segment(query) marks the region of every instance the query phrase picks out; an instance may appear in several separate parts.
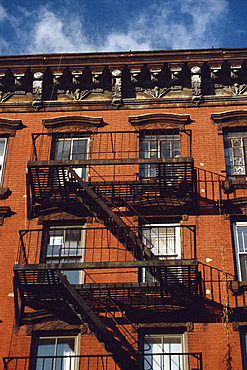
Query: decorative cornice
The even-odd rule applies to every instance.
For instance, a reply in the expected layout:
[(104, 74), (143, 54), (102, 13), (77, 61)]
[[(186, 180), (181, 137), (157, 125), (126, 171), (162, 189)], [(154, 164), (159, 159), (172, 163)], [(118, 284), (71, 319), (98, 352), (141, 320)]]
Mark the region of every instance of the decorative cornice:
[(10, 207), (6, 206), (1, 206), (0, 209), (0, 226), (2, 226), (4, 221), (5, 216), (6, 217), (9, 217), (11, 215), (11, 211)]
[(146, 114), (135, 116), (130, 116), (129, 119), (130, 124), (136, 128), (137, 129), (172, 129), (176, 128), (181, 130), (185, 128), (185, 125), (190, 124), (191, 120), (189, 115), (169, 113), (155, 113), (153, 114)]
[(225, 127), (247, 126), (247, 110), (232, 110), (234, 111), (229, 111), (218, 113), (211, 114), (211, 118), (216, 125), (217, 123), (218, 130), (222, 130)]
[(11, 192), (8, 187), (0, 187), (0, 199), (7, 199), (8, 197), (11, 193)]
[(125, 65), (130, 65), (141, 61), (154, 65), (161, 65), (164, 61), (177, 64), (181, 61), (185, 60), (191, 64), (208, 61), (213, 61), (214, 65), (225, 60), (228, 60), (237, 64), (241, 63), (242, 60), (247, 59), (247, 48), (235, 48), (225, 49), (222, 48), (218, 49), (198, 49), (176, 50), (140, 51), (112, 52), (82, 53), (52, 54), (38, 54), (11, 56), (0, 56), (0, 69), (5, 71), (9, 68), (15, 68), (20, 70), (20, 67), (24, 69), (31, 67), (32, 69), (38, 66), (42, 66), (42, 72), (48, 67), (53, 68), (71, 66), (75, 68), (82, 65), (87, 66), (99, 66), (103, 64), (111, 66), (115, 68), (120, 68)]
[(23, 127), (22, 122), (21, 120), (14, 119), (0, 118), (0, 133), (2, 134), (6, 134), (11, 136), (15, 136), (17, 130)]
[(51, 119), (44, 119), (43, 121), (43, 125), (47, 128), (48, 132), (53, 132), (60, 131), (58, 132), (77, 131), (85, 131), (89, 130), (91, 131), (95, 131), (100, 127), (102, 127), (106, 125), (108, 125), (104, 122), (102, 117), (79, 116), (64, 116), (60, 117), (56, 117)]

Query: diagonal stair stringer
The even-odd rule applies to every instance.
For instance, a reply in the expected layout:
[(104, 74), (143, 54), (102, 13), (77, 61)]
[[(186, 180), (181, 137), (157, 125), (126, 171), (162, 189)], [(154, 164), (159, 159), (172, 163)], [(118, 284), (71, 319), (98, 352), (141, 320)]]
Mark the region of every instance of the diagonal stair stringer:
[[(106, 350), (111, 356), (115, 362), (120, 368), (122, 370), (138, 370), (138, 363), (136, 358), (130, 358), (130, 352), (123, 348), (120, 341), (116, 339), (111, 331), (107, 329), (107, 328), (100, 319), (87, 304), (72, 285), (69, 282), (66, 277), (60, 271), (56, 271), (56, 274), (60, 281), (66, 289), (67, 297), (68, 300), (80, 314), (84, 322), (95, 336), (99, 342), (103, 345)], [(133, 348), (133, 354), (135, 353), (137, 358), (137, 354)]]
[[(110, 209), (105, 203), (93, 190), (85, 181), (80, 178), (72, 168), (69, 168), (68, 171), (72, 177), (80, 187), (83, 192), (78, 198), (89, 211), (103, 223), (105, 227), (109, 229), (112, 234), (118, 239), (135, 258), (140, 259), (155, 259), (156, 257), (150, 250), (150, 249), (145, 246), (140, 239), (117, 214)], [(118, 231), (118, 227), (122, 230), (124, 234), (122, 238), (121, 235)]]

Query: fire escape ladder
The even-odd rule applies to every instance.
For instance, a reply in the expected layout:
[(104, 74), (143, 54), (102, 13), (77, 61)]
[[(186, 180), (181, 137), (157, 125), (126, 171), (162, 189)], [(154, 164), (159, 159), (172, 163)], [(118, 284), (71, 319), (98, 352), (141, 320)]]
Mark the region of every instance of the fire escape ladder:
[[(87, 304), (76, 290), (68, 281), (66, 277), (60, 271), (56, 271), (56, 274), (62, 284), (66, 290), (66, 297), (70, 303), (74, 306), (75, 310), (80, 314), (85, 324), (114, 360), (117, 365), (123, 370), (134, 370), (138, 369), (137, 354), (132, 346), (132, 353), (124, 348), (119, 340), (114, 336), (114, 332), (109, 330), (100, 319), (93, 311), (91, 307)], [(114, 331), (117, 329), (115, 327)], [(132, 356), (131, 358), (130, 353)]]
[(71, 179), (72, 186), (76, 185), (77, 187), (75, 191), (79, 194), (78, 198), (89, 211), (102, 222), (107, 229), (118, 239), (135, 258), (140, 260), (145, 259), (156, 259), (151, 250), (144, 245), (140, 239), (115, 212), (110, 209), (106, 204), (94, 191), (87, 183), (80, 178), (72, 168), (69, 168), (68, 171), (72, 178)]

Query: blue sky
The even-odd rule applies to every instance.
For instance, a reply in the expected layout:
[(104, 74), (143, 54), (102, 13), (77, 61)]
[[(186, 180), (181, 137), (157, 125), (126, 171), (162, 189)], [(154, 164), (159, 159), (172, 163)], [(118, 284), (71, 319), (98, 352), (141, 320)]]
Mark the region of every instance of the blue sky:
[(92, 0), (0, 0), (0, 55), (7, 55), (51, 53), (140, 50), (213, 48), (230, 48), (247, 47), (247, 28), (246, 24), (247, 12), (247, 0)]

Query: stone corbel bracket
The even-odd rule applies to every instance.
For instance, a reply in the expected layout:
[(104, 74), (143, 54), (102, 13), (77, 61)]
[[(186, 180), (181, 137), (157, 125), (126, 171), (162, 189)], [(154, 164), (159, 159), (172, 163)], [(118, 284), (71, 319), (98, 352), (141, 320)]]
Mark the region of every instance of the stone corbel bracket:
[(192, 101), (197, 105), (199, 105), (203, 101), (202, 97), (201, 80), (201, 67), (197, 66), (195, 66), (191, 68), (191, 81), (192, 97)]
[(43, 104), (43, 80), (44, 74), (41, 72), (35, 72), (33, 76), (33, 86), (32, 84), (33, 90), (33, 104), (32, 102), (33, 107), (37, 110), (41, 108)]
[(122, 97), (122, 71), (118, 69), (116, 69), (111, 72), (112, 80), (112, 105), (117, 108), (119, 108), (122, 104), (123, 106)]

